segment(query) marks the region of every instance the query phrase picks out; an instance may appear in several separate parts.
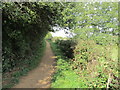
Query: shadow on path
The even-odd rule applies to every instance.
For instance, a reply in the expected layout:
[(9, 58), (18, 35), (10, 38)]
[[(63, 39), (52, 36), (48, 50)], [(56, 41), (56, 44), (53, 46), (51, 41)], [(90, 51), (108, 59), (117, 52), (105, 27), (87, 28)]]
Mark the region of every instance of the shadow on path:
[(55, 62), (56, 64), (54, 57), (53, 59), (54, 55), (50, 47), (50, 45), (46, 40), (46, 49), (44, 53), (44, 55), (41, 61), (40, 62), (39, 66), (28, 73), (28, 75), (26, 76), (21, 77), (20, 82), (16, 85), (12, 88), (50, 88), (51, 84), (51, 79), (53, 72), (54, 74), (55, 68)]

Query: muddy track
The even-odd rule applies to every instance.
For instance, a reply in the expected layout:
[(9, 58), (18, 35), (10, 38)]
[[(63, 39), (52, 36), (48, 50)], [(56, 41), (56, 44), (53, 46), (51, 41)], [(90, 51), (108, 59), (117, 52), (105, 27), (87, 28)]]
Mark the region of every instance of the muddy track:
[(51, 86), (51, 78), (55, 70), (55, 66), (56, 62), (55, 63), (54, 55), (50, 47), (50, 45), (47, 41), (46, 43), (46, 49), (44, 53), (44, 55), (40, 63), (37, 68), (36, 68), (29, 72), (27, 76), (25, 76), (21, 77), (20, 82), (16, 85), (12, 88), (50, 88)]

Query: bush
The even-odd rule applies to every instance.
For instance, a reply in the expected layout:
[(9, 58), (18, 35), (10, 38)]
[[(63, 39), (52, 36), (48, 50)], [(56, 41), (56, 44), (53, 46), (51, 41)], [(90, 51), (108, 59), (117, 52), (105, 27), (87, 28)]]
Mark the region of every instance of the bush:
[(73, 58), (74, 57), (73, 52), (74, 49), (76, 44), (75, 41), (71, 40), (58, 40), (54, 43), (56, 43), (64, 55), (65, 56), (68, 58)]
[(57, 65), (56, 69), (57, 69), (52, 79), (52, 86), (50, 87), (55, 88), (86, 88), (88, 87), (84, 85), (86, 85), (85, 82), (82, 82), (86, 80), (83, 78), (84, 79), (80, 79), (78, 75), (77, 76), (76, 72), (73, 71), (70, 66), (72, 65), (69, 63), (71, 61), (67, 58), (68, 59), (64, 58), (67, 56), (63, 55), (63, 54), (60, 48), (58, 47), (60, 46), (54, 43), (50, 42), (51, 44), (52, 50), (54, 51), (57, 58), (56, 57), (57, 61)]
[[(84, 77), (85, 77), (88, 82), (86, 84), (89, 86), (87, 87), (102, 88), (106, 88), (107, 83), (109, 78), (109, 74), (113, 74), (114, 77), (111, 76), (112, 80), (114, 80), (118, 81), (119, 80), (114, 78), (117, 77), (118, 77), (118, 71), (116, 70), (120, 70), (116, 67), (117, 65), (117, 61), (118, 63), (117, 56), (117, 55), (115, 56), (116, 58), (111, 57), (113, 53), (113, 52), (117, 54), (118, 53), (114, 51), (118, 50), (114, 48), (118, 46), (114, 46), (116, 45), (110, 46), (109, 44), (107, 45), (101, 45), (95, 44), (97, 43), (93, 40), (79, 40), (76, 46), (75, 45), (74, 56), (75, 56), (73, 60), (72, 58), (71, 66), (74, 71), (79, 74), (81, 79)], [(118, 83), (114, 83), (114, 85), (110, 88), (119, 88), (114, 86), (118, 85)], [(113, 83), (112, 81), (111, 83)]]

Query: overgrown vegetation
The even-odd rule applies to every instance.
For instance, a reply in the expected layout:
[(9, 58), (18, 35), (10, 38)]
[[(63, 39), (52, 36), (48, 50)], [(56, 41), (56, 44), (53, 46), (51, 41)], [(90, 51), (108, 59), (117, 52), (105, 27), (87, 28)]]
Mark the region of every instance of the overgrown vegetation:
[[(50, 3), (40, 2), (36, 3), (36, 2), (32, 3), (28, 2), (20, 3), (15, 2), (13, 3), (3, 3), (3, 41), (2, 45), (3, 45), (2, 49), (3, 75), (5, 75), (3, 81), (4, 87), (10, 87), (17, 82), (20, 76), (26, 74), (30, 70), (36, 66), (39, 61), (39, 57), (41, 57), (39, 53), (42, 55), (44, 43), (44, 38), (47, 39), (52, 40), (51, 45), (54, 52), (57, 57), (57, 68), (56, 72), (53, 77), (52, 84), (52, 88), (102, 88), (119, 89), (119, 85), (120, 85), (118, 76), (119, 72), (118, 64), (118, 48), (119, 44), (118, 39), (119, 34), (118, 29), (118, 2), (91, 2), (69, 3), (71, 2), (65, 3), (56, 3), (58, 2)], [(68, 30), (76, 34), (71, 38), (52, 37), (50, 33), (46, 36), (49, 31), (53, 31), (54, 26), (59, 28)], [(10, 85), (7, 83), (11, 83)]]
[(79, 76), (70, 68), (70, 64), (68, 60), (68, 57), (64, 55), (62, 51), (59, 47), (60, 46), (55, 43), (51, 43), (53, 42), (49, 41), (51, 45), (51, 47), (55, 54), (57, 58), (57, 69), (53, 77), (52, 81), (53, 83), (52, 84), (52, 88), (69, 88), (67, 87), (72, 88), (81, 88), (80, 82), (82, 82), (79, 78), (78, 80)]
[[(3, 27), (2, 36), (3, 41), (2, 44), (2, 63), (3, 71), (2, 69), (3, 75), (3, 87), (8, 87), (15, 82), (18, 82), (18, 77), (24, 74), (24, 72), (30, 71), (29, 70), (29, 66), (31, 69), (36, 66), (36, 61), (38, 64), (38, 61), (41, 56), (38, 56), (42, 54), (43, 50), (39, 51), (38, 50), (43, 48), (44, 38), (48, 32), (49, 31), (53, 31), (52, 28), (53, 25), (54, 27), (56, 23), (57, 25), (57, 21), (55, 20), (59, 20), (62, 16), (62, 14), (61, 14), (63, 6), (59, 3), (53, 2), (55, 3), (35, 2), (12, 2), (10, 3), (2, 3), (2, 9), (3, 18), (2, 16), (3, 21), (2, 26)], [(12, 78), (11, 74), (14, 74), (13, 77), (16, 77), (14, 81), (14, 79), (10, 79)], [(9, 86), (6, 84), (11, 83)], [(7, 78), (11, 80), (9, 80), (7, 82)], [(15, 71), (15, 75), (14, 73)]]
[(64, 55), (65, 56), (68, 58), (73, 58), (74, 56), (73, 55), (73, 51), (75, 47), (74, 46), (76, 45), (75, 41), (68, 39), (70, 40), (58, 40), (55, 42), (58, 46)]
[[(58, 14), (56, 10), (53, 10), (57, 8), (55, 4), (55, 3), (31, 3), (27, 2), (21, 3), (13, 2), (15, 3), (4, 3), (3, 6), (3, 43), (2, 42), (3, 46), (3, 72), (7, 72), (13, 69), (18, 63), (23, 61), (25, 59), (30, 58), (32, 58), (27, 56), (34, 56), (34, 54), (43, 42), (43, 40), (48, 31), (52, 30), (51, 29), (51, 25), (54, 25), (54, 20), (53, 15), (56, 15), (56, 19)], [(53, 9), (53, 5), (55, 5), (54, 7)], [(56, 3), (57, 4), (59, 5), (59, 3)]]
[[(115, 87), (113, 88), (118, 88), (118, 69), (119, 71), (118, 64), (118, 60), (117, 56), (118, 54), (117, 50), (118, 50), (117, 46), (114, 45), (114, 46), (109, 45), (105, 46), (97, 45), (93, 40), (89, 40), (83, 41), (84, 40), (79, 40), (79, 42), (74, 51), (74, 54), (75, 58), (73, 59), (73, 63), (74, 62), (72, 67), (75, 72), (79, 74), (80, 78), (84, 78), (85, 82), (87, 79), (87, 83), (88, 87), (95, 88), (106, 88), (107, 86), (108, 81), (111, 77), (115, 82), (110, 81), (112, 82), (110, 83), (114, 85), (113, 86), (112, 88)], [(114, 56), (112, 55), (114, 52)], [(111, 76), (108, 75), (111, 74)]]
[[(80, 38), (75, 47), (74, 52), (67, 48), (72, 44), (67, 45), (65, 44), (67, 41), (60, 41), (59, 39), (57, 42), (51, 44), (52, 47), (54, 52), (57, 57), (57, 69), (55, 74), (54, 74), (52, 86), (54, 88), (92, 88), (106, 88), (108, 83), (109, 78), (112, 78), (111, 84), (109, 86), (113, 89), (117, 89), (119, 85), (118, 80), (119, 80), (118, 73), (119, 68), (118, 67), (118, 51), (117, 53), (118, 48), (117, 45), (110, 45), (104, 46), (96, 44), (97, 43), (93, 40), (80, 40)], [(71, 60), (71, 58), (67, 56), (68, 54), (69, 51), (69, 55), (74, 54), (74, 58), (73, 56)], [(62, 44), (58, 44), (58, 42), (59, 40), (59, 43), (64, 43)], [(73, 43), (71, 39), (71, 43)], [(73, 47), (72, 45), (71, 47)], [(68, 41), (69, 42), (69, 39)]]
[[(57, 70), (55, 74), (54, 74), (52, 86), (54, 88), (102, 88), (119, 89), (119, 84), (120, 86), (119, 80), (118, 73), (119, 75), (119, 71), (118, 64), (119, 66), (118, 57), (118, 44), (119, 46), (118, 37), (119, 33), (118, 32), (118, 26), (117, 28), (118, 23), (117, 19), (118, 17), (116, 13), (114, 12), (118, 12), (117, 5), (117, 3), (77, 3), (75, 7), (70, 12), (75, 14), (70, 15), (71, 17), (76, 15), (76, 19), (73, 19), (77, 22), (74, 26), (71, 31), (75, 33), (76, 35), (70, 40), (66, 40), (56, 39), (54, 44), (52, 44), (53, 48), (57, 48), (55, 50), (57, 57), (58, 55), (57, 62)], [(72, 52), (71, 51), (70, 47), (73, 47)], [(72, 58), (71, 58), (67, 56), (72, 56)], [(75, 42), (75, 47), (74, 45)]]
[[(45, 42), (45, 40), (40, 48), (39, 46), (39, 49), (33, 54), (35, 54), (32, 58), (28, 59), (24, 59), (24, 61), (20, 62), (19, 61), (19, 65), (15, 67), (16, 68), (12, 70), (12, 72), (3, 73), (3, 88), (11, 88), (12, 87), (19, 82), (19, 78), (24, 75), (27, 75), (28, 72), (38, 66), (42, 57), (43, 56), (46, 44)], [(22, 64), (22, 68), (21, 66)]]

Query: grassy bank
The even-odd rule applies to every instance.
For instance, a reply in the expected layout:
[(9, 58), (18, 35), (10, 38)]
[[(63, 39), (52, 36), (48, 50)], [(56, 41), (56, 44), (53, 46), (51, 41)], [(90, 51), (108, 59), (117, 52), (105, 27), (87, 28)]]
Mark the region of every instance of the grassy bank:
[(71, 68), (69, 60), (66, 56), (64, 56), (57, 44), (53, 43), (54, 42), (49, 41), (51, 45), (51, 47), (54, 53), (57, 58), (57, 68), (55, 74), (53, 75), (52, 84), (51, 88), (79, 88), (85, 83), (81, 83), (83, 82), (79, 79), (79, 77)]
[[(118, 49), (117, 45), (99, 45), (95, 43), (95, 42), (91, 40), (85, 40), (87, 41), (80, 40), (75, 47), (74, 52), (74, 58), (70, 59), (71, 58), (67, 58), (66, 54), (63, 53), (66, 53), (62, 51), (61, 47), (63, 47), (67, 52), (67, 47), (68, 45), (64, 44), (66, 45), (61, 46), (61, 43), (59, 46), (60, 40), (59, 43), (58, 43), (50, 41), (51, 47), (57, 58), (57, 69), (54, 75), (53, 74), (52, 84), (52, 88), (107, 88), (108, 85), (111, 89), (118, 89), (118, 84), (119, 86), (118, 79)], [(108, 81), (111, 77), (111, 81), (109, 84)], [(63, 40), (62, 43), (64, 43)], [(70, 51), (69, 52), (70, 54)]]
[(14, 70), (10, 72), (4, 73), (3, 76), (3, 88), (10, 88), (14, 86), (14, 85), (18, 83), (21, 76), (27, 75), (27, 73), (38, 66), (43, 55), (45, 50), (46, 44), (45, 40), (42, 45), (43, 46), (40, 46), (36, 52), (35, 52), (33, 56), (28, 56), (31, 58), (29, 59), (23, 60), (22, 63), (21, 61), (19, 65), (21, 66), (16, 66)]

